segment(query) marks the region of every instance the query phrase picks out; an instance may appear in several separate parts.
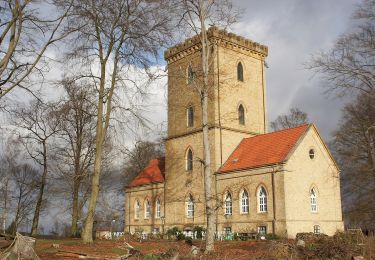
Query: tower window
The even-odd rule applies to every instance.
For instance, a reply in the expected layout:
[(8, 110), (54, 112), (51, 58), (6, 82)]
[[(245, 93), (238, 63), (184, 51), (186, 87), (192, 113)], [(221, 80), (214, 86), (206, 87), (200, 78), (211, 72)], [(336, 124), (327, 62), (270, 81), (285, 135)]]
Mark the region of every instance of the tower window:
[(187, 72), (187, 78), (188, 84), (192, 83), (194, 79), (194, 74), (193, 69), (191, 64), (189, 64)]
[(191, 106), (187, 108), (187, 126), (189, 127), (193, 127), (194, 125), (194, 110), (192, 106)]
[(187, 209), (186, 213), (188, 218), (193, 218), (194, 216), (194, 204), (193, 197), (190, 195), (189, 194), (188, 200), (186, 206), (187, 204)]
[(315, 188), (311, 189), (310, 193), (310, 197), (311, 211), (313, 212), (317, 212), (317, 197), (315, 189), (313, 189)]
[(321, 225), (314, 225), (313, 230), (314, 230), (314, 234), (320, 234), (321, 233), (320, 226)]
[(238, 81), (242, 81), (242, 82), (244, 81), (243, 74), (243, 66), (241, 62), (239, 62), (237, 66), (237, 79)]
[(315, 155), (315, 153), (314, 149), (310, 149), (309, 151), (309, 155), (310, 159), (314, 159)]
[(189, 148), (187, 152), (186, 159), (186, 170), (188, 171), (192, 171), (193, 169), (193, 153), (191, 149)]
[(240, 104), (240, 106), (238, 108), (238, 116), (239, 124), (244, 125), (245, 125), (245, 113), (244, 108), (242, 104)]
[(259, 204), (259, 212), (262, 213), (267, 212), (267, 193), (264, 187), (261, 187), (259, 190), (258, 196)]
[(225, 199), (225, 215), (232, 215), (232, 200), (231, 193), (229, 192), (227, 192)]

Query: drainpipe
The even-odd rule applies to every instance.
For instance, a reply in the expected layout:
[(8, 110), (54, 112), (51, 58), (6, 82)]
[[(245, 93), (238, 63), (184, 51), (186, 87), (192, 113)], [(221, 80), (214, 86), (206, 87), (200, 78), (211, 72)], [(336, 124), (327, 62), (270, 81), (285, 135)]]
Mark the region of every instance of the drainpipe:
[(273, 216), (272, 227), (272, 231), (273, 235), (275, 235), (275, 231), (276, 217), (276, 209), (275, 192), (275, 170), (273, 166), (273, 170), (271, 175), (272, 179), (272, 190), (273, 206)]

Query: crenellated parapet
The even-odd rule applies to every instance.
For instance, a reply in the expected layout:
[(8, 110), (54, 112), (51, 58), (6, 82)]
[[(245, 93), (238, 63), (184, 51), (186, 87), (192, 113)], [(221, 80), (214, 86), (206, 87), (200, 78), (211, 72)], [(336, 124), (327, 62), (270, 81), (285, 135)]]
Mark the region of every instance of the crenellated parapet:
[[(207, 35), (211, 45), (213, 44), (218, 45), (222, 47), (228, 48), (258, 56), (263, 60), (268, 54), (268, 47), (264, 45), (257, 43), (238, 35), (219, 29), (216, 27), (210, 27), (207, 31)], [(165, 60), (169, 63), (183, 58), (200, 50), (201, 48), (201, 44), (199, 34), (186, 40), (182, 43), (176, 45), (170, 48), (165, 51), (164, 56)]]

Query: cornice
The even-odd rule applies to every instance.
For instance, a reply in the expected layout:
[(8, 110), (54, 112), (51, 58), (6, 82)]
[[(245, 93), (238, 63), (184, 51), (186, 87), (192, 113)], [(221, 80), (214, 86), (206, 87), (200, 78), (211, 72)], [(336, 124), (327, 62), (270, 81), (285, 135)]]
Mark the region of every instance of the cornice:
[[(207, 35), (211, 45), (218, 45), (225, 48), (243, 52), (252, 55), (256, 55), (263, 59), (268, 56), (268, 47), (266, 46), (237, 35), (233, 33), (228, 33), (227, 31), (218, 29), (217, 27), (210, 27), (207, 31)], [(181, 59), (198, 51), (201, 49), (201, 44), (200, 39), (197, 34), (196, 36), (189, 38), (183, 42), (174, 46), (170, 48), (165, 51), (164, 56), (165, 60), (169, 63), (171, 63)]]

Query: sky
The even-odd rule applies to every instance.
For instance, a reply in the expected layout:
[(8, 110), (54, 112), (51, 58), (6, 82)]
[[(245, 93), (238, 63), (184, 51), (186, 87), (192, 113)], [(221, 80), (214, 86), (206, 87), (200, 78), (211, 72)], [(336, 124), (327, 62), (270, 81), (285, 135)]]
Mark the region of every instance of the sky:
[(269, 49), (269, 54), (266, 60), (268, 67), (266, 77), (267, 105), (269, 121), (273, 120), (280, 114), (287, 113), (290, 108), (297, 107), (308, 114), (310, 121), (316, 124), (322, 135), (326, 140), (330, 139), (331, 133), (335, 130), (340, 119), (341, 109), (346, 100), (336, 98), (332, 95), (324, 95), (324, 83), (320, 77), (309, 70), (305, 69), (305, 65), (310, 59), (313, 54), (330, 49), (338, 37), (350, 28), (352, 22), (351, 18), (356, 6), (360, 1), (354, 0), (316, 0), (312, 1), (304, 0), (266, 0), (262, 1), (256, 0), (238, 0), (233, 2), (244, 12), (241, 20), (234, 26), (232, 31), (254, 41), (267, 45)]

